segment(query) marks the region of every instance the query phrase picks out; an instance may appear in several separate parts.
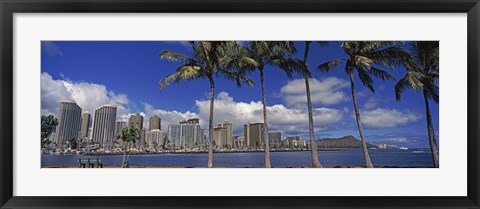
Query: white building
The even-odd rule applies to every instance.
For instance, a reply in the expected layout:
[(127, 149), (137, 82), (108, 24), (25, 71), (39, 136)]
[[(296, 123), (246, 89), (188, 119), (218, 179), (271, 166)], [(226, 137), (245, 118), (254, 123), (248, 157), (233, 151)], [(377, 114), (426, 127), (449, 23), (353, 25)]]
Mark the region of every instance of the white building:
[(181, 126), (178, 124), (169, 124), (168, 129), (167, 138), (169, 146), (169, 147), (176, 148), (180, 148), (181, 146), (181, 136), (180, 138), (181, 132)]
[(192, 148), (196, 147), (200, 145), (200, 125), (197, 123), (189, 121), (183, 121), (185, 122), (180, 122), (181, 128), (181, 140), (183, 144), (183, 148)]
[(117, 106), (113, 105), (103, 105), (95, 110), (93, 119), (92, 138), (93, 143), (98, 144), (99, 148), (108, 149), (112, 149), (116, 138), (115, 136), (116, 114), (117, 110)]
[(216, 124), (218, 125), (216, 126), (219, 127), (225, 128), (225, 138), (224, 147), (227, 148), (231, 149), (233, 146), (233, 125), (231, 122), (227, 121), (224, 121), (226, 122)]
[(87, 138), (89, 133), (88, 133), (91, 123), (91, 115), (90, 113), (86, 111), (82, 116), (81, 122), (80, 139), (83, 143)]
[(82, 110), (75, 102), (71, 101), (60, 101), (59, 112), (58, 117), (59, 123), (56, 129), (56, 140), (55, 138), (56, 147), (61, 149), (65, 148), (69, 142), (78, 138), (81, 126), (81, 118)]
[(158, 129), (154, 129), (148, 132), (147, 131), (146, 141), (147, 147), (150, 148), (162, 148), (163, 142), (164, 144), (163, 138), (164, 140), (164, 135), (162, 131)]
[(201, 137), (200, 130), (200, 124), (189, 121), (183, 121), (178, 124), (169, 124), (168, 129), (167, 138), (171, 147), (182, 149), (187, 148), (191, 148), (195, 147), (200, 146), (201, 142), (200, 141)]
[(271, 149), (276, 149), (280, 148), (281, 144), (282, 137), (282, 133), (279, 131), (272, 131), (268, 133), (269, 137), (269, 145)]

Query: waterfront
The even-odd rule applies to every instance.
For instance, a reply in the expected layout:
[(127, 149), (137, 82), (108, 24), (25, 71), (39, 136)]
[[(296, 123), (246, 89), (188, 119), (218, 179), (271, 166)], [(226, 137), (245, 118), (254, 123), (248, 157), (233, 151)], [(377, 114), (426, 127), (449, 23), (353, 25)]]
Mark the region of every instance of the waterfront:
[[(431, 153), (426, 149), (415, 149), (403, 150), (394, 149), (390, 150), (368, 150), (374, 166), (383, 167), (431, 167), (432, 163)], [(139, 166), (168, 167), (180, 166), (183, 167), (206, 167), (207, 163), (207, 153), (198, 153), (180, 154), (175, 154), (131, 155), (129, 162), (132, 167)], [(234, 153), (214, 153), (214, 167), (243, 168), (260, 168), (264, 167), (264, 152), (236, 152)], [(353, 166), (359, 166), (364, 165), (362, 152), (361, 149), (344, 149), (346, 150), (328, 151), (319, 151), (319, 158), (324, 167)], [(42, 167), (57, 165), (61, 167), (73, 167), (78, 166), (78, 158), (100, 158), (106, 167), (113, 166), (120, 166), (123, 155), (117, 155), (87, 156), (80, 155), (42, 155), (41, 162)], [(291, 152), (271, 152), (271, 161), (272, 167), (282, 168), (285, 167), (311, 167), (311, 161), (310, 151), (295, 151)]]

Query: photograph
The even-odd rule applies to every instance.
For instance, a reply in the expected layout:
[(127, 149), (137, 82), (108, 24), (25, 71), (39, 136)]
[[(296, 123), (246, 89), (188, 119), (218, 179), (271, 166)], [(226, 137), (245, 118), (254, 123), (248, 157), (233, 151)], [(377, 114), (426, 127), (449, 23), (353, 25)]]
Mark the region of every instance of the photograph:
[(57, 168), (322, 168), (440, 168), (439, 137), (439, 40), (433, 40), (252, 40), (135, 41), (101, 40), (42, 40), (40, 77), (41, 125), (40, 149), (42, 169)]

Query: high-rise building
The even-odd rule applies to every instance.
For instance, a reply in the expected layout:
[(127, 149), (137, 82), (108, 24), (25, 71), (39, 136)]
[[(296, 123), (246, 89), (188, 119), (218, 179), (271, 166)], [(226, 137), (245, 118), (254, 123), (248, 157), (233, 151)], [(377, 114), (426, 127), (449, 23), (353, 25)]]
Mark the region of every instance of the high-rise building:
[(244, 134), (246, 145), (247, 147), (252, 148), (261, 148), (263, 145), (264, 138), (262, 133), (263, 127), (263, 123), (248, 123), (244, 125)]
[(127, 123), (124, 121), (117, 121), (115, 127), (115, 135), (114, 133), (115, 138), (117, 141), (117, 145), (121, 148), (123, 148), (125, 144), (124, 143), (122, 139), (118, 139), (118, 136), (122, 134), (123, 129), (127, 128)]
[(178, 124), (169, 124), (168, 128), (167, 137), (168, 143), (170, 147), (175, 148), (180, 148), (181, 143), (180, 145), (181, 126)]
[(205, 129), (200, 129), (200, 143), (205, 146), (206, 146), (206, 136)]
[(187, 121), (194, 124), (199, 124), (199, 119), (197, 118), (191, 118), (193, 119), (188, 119)]
[(156, 149), (162, 148), (164, 141), (163, 142), (164, 135), (162, 131), (158, 129), (155, 129), (148, 132), (147, 131), (146, 138), (146, 147), (151, 148), (158, 148)]
[(89, 112), (85, 112), (82, 116), (81, 126), (80, 135), (80, 140), (83, 141), (88, 138), (88, 133), (91, 123), (91, 114)]
[(101, 148), (108, 149), (112, 149), (116, 138), (115, 135), (116, 116), (117, 110), (117, 106), (113, 105), (104, 105), (97, 108), (94, 113), (93, 120), (93, 128), (92, 139), (93, 143), (97, 144)]
[(187, 121), (183, 121), (178, 124), (169, 124), (168, 129), (167, 138), (171, 147), (183, 149), (186, 148), (191, 148), (196, 147), (200, 145), (200, 128), (199, 124), (194, 123)]
[(200, 145), (200, 125), (199, 125), (197, 120), (190, 120), (188, 121), (184, 121), (180, 122), (181, 128), (181, 135), (182, 147), (185, 148), (191, 148), (196, 147)]
[(58, 117), (59, 123), (56, 129), (56, 137), (55, 142), (57, 147), (62, 149), (66, 147), (72, 140), (76, 140), (79, 134), (81, 126), (81, 118), (82, 110), (75, 102), (71, 101), (60, 101), (59, 112)]
[(214, 147), (219, 148), (217, 149), (222, 149), (227, 148), (227, 128), (223, 127), (215, 127), (214, 130), (214, 135), (213, 139), (214, 143)]
[(127, 128), (127, 123), (124, 121), (117, 121), (115, 127), (115, 137), (116, 137), (121, 134), (122, 130), (126, 128)]
[(142, 148), (147, 147), (146, 138), (146, 132), (148, 132), (144, 129), (141, 129), (140, 132), (140, 140), (137, 140), (136, 145), (137, 148)]
[(291, 148), (298, 148), (302, 149), (305, 148), (306, 144), (303, 136), (289, 136), (288, 138), (287, 136), (285, 140), (288, 142), (288, 147)]
[(269, 142), (270, 148), (275, 149), (281, 148), (279, 147), (282, 145), (280, 145), (282, 138), (282, 133), (279, 131), (272, 131), (268, 133), (269, 137)]
[(149, 129), (147, 130), (151, 131), (156, 129), (161, 130), (161, 118), (156, 115), (155, 115), (151, 117), (150, 116), (149, 125)]
[(217, 124), (217, 127), (222, 127), (226, 129), (226, 135), (224, 147), (227, 148), (232, 148), (233, 140), (233, 124), (230, 122), (227, 121), (222, 123)]
[(134, 115), (132, 115), (130, 116), (129, 121), (129, 125), (127, 126), (136, 128), (138, 129), (141, 130), (143, 129), (143, 116), (138, 113)]

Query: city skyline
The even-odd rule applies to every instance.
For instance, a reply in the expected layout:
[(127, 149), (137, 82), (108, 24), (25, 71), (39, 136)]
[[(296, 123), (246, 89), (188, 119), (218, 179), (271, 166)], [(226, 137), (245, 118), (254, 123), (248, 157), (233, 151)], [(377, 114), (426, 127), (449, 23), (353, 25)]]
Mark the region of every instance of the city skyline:
[[(200, 80), (172, 86), (162, 92), (158, 92), (158, 81), (174, 69), (175, 64), (159, 59), (157, 55), (164, 49), (184, 52), (188, 50), (180, 43), (150, 42), (62, 42), (42, 42), (42, 114), (52, 114), (52, 110), (58, 107), (58, 100), (62, 98), (73, 99), (80, 103), (85, 103), (85, 110), (92, 111), (100, 102), (113, 103), (118, 107), (118, 119), (127, 121), (130, 114), (141, 113), (146, 118), (157, 114), (165, 125), (191, 118), (199, 118), (200, 127), (208, 134), (208, 101), (207, 97), (208, 89), (204, 88), (205, 81)], [(375, 80), (376, 94), (369, 93), (363, 86), (358, 87), (362, 117), (366, 130), (366, 141), (376, 144), (384, 143), (410, 147), (428, 147), (424, 118), (424, 106), (420, 95), (413, 91), (404, 93), (403, 102), (395, 102), (392, 89), (386, 89), (391, 83)], [(347, 79), (343, 74), (336, 72), (326, 75), (315, 72), (311, 82), (313, 104), (315, 109), (314, 115), (316, 139), (349, 135), (358, 136), (353, 115), (353, 108), (351, 104)], [(308, 135), (308, 129), (304, 108), (302, 92), (303, 79), (297, 76), (290, 80), (279, 70), (269, 66), (266, 71), (268, 81), (266, 85), (268, 102), (269, 122), (269, 130), (280, 130), (289, 135)], [(218, 79), (215, 106), (215, 124), (230, 120), (233, 124), (232, 132), (236, 135), (241, 135), (245, 122), (262, 122), (260, 97), (258, 87), (257, 73), (249, 75), (256, 81), (257, 86), (237, 88), (234, 83)], [(309, 64), (315, 66), (341, 54), (335, 42), (332, 47), (312, 47), (312, 57)], [(438, 132), (438, 104), (431, 104), (435, 130)], [(111, 54), (105, 57), (84, 54), (89, 47), (94, 53)], [(47, 55), (44, 51), (51, 50), (53, 45), (62, 55)], [(74, 65), (80, 62), (73, 57), (80, 57), (88, 60), (80, 67)], [(127, 58), (127, 52), (133, 50), (140, 54)], [(400, 69), (391, 73), (397, 78), (404, 72)], [(92, 102), (82, 101), (82, 98), (91, 98), (93, 94), (96, 99)], [(114, 69), (118, 69), (113, 77), (106, 75)], [(303, 49), (301, 43), (296, 43), (299, 52)], [(98, 71), (97, 77), (88, 76)], [(244, 108), (243, 112), (231, 110)], [(144, 127), (150, 122), (144, 119)], [(162, 132), (166, 132), (166, 126), (162, 126)], [(139, 66), (143, 70), (133, 70)], [(84, 96), (88, 91), (91, 95)]]
[[(165, 150), (174, 149), (184, 149), (204, 148), (208, 145), (202, 140), (206, 138), (204, 130), (199, 128), (199, 118), (191, 118), (187, 120), (180, 121), (176, 124), (168, 124), (168, 131), (165, 133), (159, 129), (152, 129), (150, 124), (148, 130), (143, 123), (144, 117), (138, 113), (130, 115), (128, 122), (124, 121), (111, 121), (116, 115), (116, 106), (105, 104), (95, 109), (93, 118), (87, 110), (80, 116), (82, 109), (73, 101), (61, 101), (58, 115), (62, 116), (56, 130), (53, 134), (56, 148), (63, 149), (67, 148), (69, 144), (77, 143), (77, 149), (94, 147), (108, 150), (112, 150), (123, 147), (123, 142), (117, 139), (117, 137), (125, 127), (136, 128), (140, 130), (140, 137), (132, 146), (137, 149), (161, 149)], [(228, 121), (218, 123), (214, 130), (214, 146), (216, 150), (247, 149), (258, 149), (264, 146), (264, 139), (261, 135), (261, 131), (263, 127), (263, 123), (259, 122), (249, 122), (244, 125), (244, 135), (233, 135), (232, 128), (233, 124)], [(282, 131), (269, 131), (268, 134), (277, 136), (271, 138), (272, 149), (287, 148), (303, 148), (307, 146), (306, 142), (302, 136), (286, 136), (282, 137)], [(154, 115), (149, 118), (150, 121), (155, 120), (162, 121), (158, 116)], [(242, 142), (235, 143), (235, 138), (241, 138)], [(154, 125), (161, 127), (160, 123)]]

